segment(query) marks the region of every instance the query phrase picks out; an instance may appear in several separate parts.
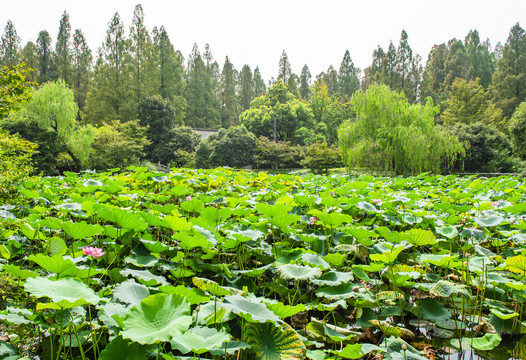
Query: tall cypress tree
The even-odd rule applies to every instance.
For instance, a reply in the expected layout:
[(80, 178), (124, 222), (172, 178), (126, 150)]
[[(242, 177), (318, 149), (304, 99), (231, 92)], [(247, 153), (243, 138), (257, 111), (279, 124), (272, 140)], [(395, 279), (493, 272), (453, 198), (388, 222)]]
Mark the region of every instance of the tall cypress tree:
[(310, 99), (312, 92), (310, 89), (312, 78), (310, 71), (306, 63), (303, 68), (300, 76), (299, 93), (301, 98), (308, 101)]
[(224, 128), (229, 128), (230, 126), (237, 125), (239, 113), (238, 101), (236, 92), (237, 82), (237, 72), (227, 56), (224, 63), (221, 75), (221, 78), (219, 86), (219, 91), (221, 103), (221, 126)]
[(4, 29), (4, 33), (1, 38), (0, 49), (0, 61), (2, 65), (13, 66), (17, 64), (20, 60), (20, 47), (21, 39), (18, 35), (13, 23), (10, 19), (6, 25)]
[(265, 82), (262, 77), (260, 72), (259, 67), (256, 67), (254, 71), (254, 76), (253, 74), (254, 82), (254, 89), (255, 97), (257, 97), (265, 94), (266, 92), (266, 87)]
[(28, 80), (32, 82), (36, 82), (38, 77), (38, 59), (37, 50), (35, 45), (32, 41), (28, 41), (22, 50), (21, 55), (21, 59), (26, 65), (24, 66), (28, 69), (32, 69), (26, 76)]
[(507, 41), (503, 48), (502, 56), (497, 63), (497, 69), (492, 78), (493, 86), (492, 93), (497, 106), (503, 110), (503, 115), (509, 118), (513, 113), (518, 105), (526, 99), (526, 32), (520, 26), (518, 22), (510, 31)]
[(288, 81), (292, 74), (291, 67), (288, 57), (284, 49), (283, 51), (279, 61), (278, 75), (277, 78), (278, 81), (282, 81), (285, 86), (288, 84)]
[(384, 70), (386, 54), (382, 48), (379, 45), (373, 52), (372, 58), (372, 63), (369, 67), (364, 70), (364, 74), (361, 85), (362, 89), (365, 90), (370, 86), (374, 84), (383, 82)]
[(60, 21), (59, 32), (58, 30), (57, 40), (55, 48), (55, 59), (58, 77), (63, 79), (68, 85), (71, 85), (71, 70), (72, 66), (71, 61), (71, 27), (69, 19), (69, 16), (65, 10)]
[(143, 96), (147, 95), (153, 92), (153, 88), (151, 79), (154, 78), (152, 72), (152, 51), (151, 40), (144, 21), (144, 12), (141, 5), (137, 4), (133, 12), (132, 24), (130, 28), (129, 43), (130, 45), (129, 52), (131, 56), (131, 68), (132, 88), (133, 88), (135, 104), (139, 104)]
[(483, 87), (488, 88), (494, 71), (494, 63), (489, 46), (489, 40), (487, 40), (483, 43), (481, 43), (478, 31), (476, 29), (470, 31), (466, 37), (464, 42), (467, 58), (468, 65), (467, 72), (467, 81), (473, 81), (478, 78), (480, 79), (480, 83)]
[(53, 66), (52, 68), (53, 51), (51, 45), (52, 40), (47, 30), (41, 30), (38, 35), (36, 44), (38, 61), (38, 68), (39, 72), (38, 77), (38, 82), (42, 84), (48, 81), (53, 80)]
[(360, 84), (358, 76), (359, 72), (359, 69), (355, 68), (354, 64), (351, 58), (348, 49), (344, 55), (339, 71), (338, 83), (339, 91), (340, 95), (346, 100), (350, 100), (353, 93), (358, 90)]
[(445, 62), (448, 50), (447, 45), (443, 43), (438, 45), (434, 45), (429, 54), (423, 74), (421, 89), (421, 99), (424, 104), (427, 97), (432, 97), (434, 104), (440, 104), (447, 96), (443, 88), (445, 77)]
[(155, 59), (157, 71), (157, 78), (158, 92), (162, 97), (170, 99), (174, 101), (175, 97), (182, 96), (185, 87), (184, 78), (184, 73), (181, 59), (174, 49), (167, 32), (164, 26), (161, 26), (159, 30), (154, 29), (153, 33), (154, 33), (153, 39)]
[(82, 118), (86, 102), (90, 80), (93, 57), (90, 49), (81, 30), (76, 29), (73, 36), (72, 57), (72, 65), (73, 63), (71, 85), (74, 92), (76, 101), (79, 108), (79, 117)]
[(255, 86), (253, 77), (251, 69), (249, 65), (245, 64), (242, 69), (239, 75), (238, 87), (239, 91), (239, 99), (240, 111), (249, 110), (251, 101), (255, 98)]
[(445, 76), (443, 88), (446, 91), (450, 91), (453, 83), (456, 78), (467, 79), (467, 74), (468, 64), (467, 55), (462, 41), (455, 39), (451, 39), (448, 43), (448, 51), (447, 56), (445, 62)]

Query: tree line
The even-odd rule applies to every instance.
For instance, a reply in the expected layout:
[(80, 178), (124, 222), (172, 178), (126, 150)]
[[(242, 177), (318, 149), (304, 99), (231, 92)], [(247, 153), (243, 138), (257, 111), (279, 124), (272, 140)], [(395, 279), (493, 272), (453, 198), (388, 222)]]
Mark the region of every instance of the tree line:
[[(377, 136), (380, 129), (390, 135), (396, 126), (384, 127), (385, 123), (361, 133), (361, 139), (346, 135), (359, 133), (355, 125), (370, 115), (359, 111), (358, 99), (371, 90), (371, 99), (397, 99), (398, 109), (382, 109), (386, 121), (408, 110), (405, 126), (423, 126), (424, 122), (408, 120), (430, 116), (432, 126), (425, 133), (439, 132), (455, 136), (464, 150), (445, 152), (454, 155), (448, 166), (468, 170), (510, 171), (519, 166), (512, 154), (521, 155), (520, 135), (510, 130), (513, 117), (526, 97), (526, 34), (519, 24), (512, 27), (506, 42), (492, 47), (489, 40), (481, 40), (477, 29), (471, 30), (464, 39), (453, 39), (433, 47), (424, 65), (421, 57), (410, 48), (408, 33), (402, 31), (398, 44), (389, 43), (386, 51), (380, 46), (373, 52), (371, 66), (361, 70), (354, 65), (349, 51), (345, 52), (338, 70), (332, 66), (313, 78), (306, 63), (299, 75), (293, 73), (285, 50), (279, 59), (277, 76), (265, 82), (257, 67), (253, 70), (247, 63), (238, 71), (227, 55), (221, 68), (207, 43), (202, 53), (196, 43), (187, 58), (175, 49), (164, 26), (147, 30), (141, 5), (136, 5), (128, 32), (118, 13), (110, 20), (104, 41), (94, 57), (81, 30), (72, 30), (68, 13), (62, 15), (55, 45), (46, 29), (40, 32), (35, 43), (29, 41), (23, 46), (13, 23), (9, 20), (0, 41), (0, 64), (11, 67), (24, 62), (28, 81), (40, 84), (27, 108), (2, 120), (2, 127), (40, 145), (40, 155), (47, 164), (41, 170), (61, 169), (102, 168), (141, 160), (187, 165), (194, 161), (197, 166), (230, 165), (218, 163), (224, 154), (214, 150), (225, 136), (240, 136), (245, 133), (255, 136), (261, 163), (275, 168), (281, 162), (300, 166), (310, 145), (312, 154), (321, 154), (339, 144), (346, 165), (399, 169), (384, 152), (383, 158), (374, 160), (359, 155), (378, 148), (381, 142), (394, 142), (394, 135)], [(245, 130), (220, 132), (205, 142), (200, 142), (188, 128), (227, 129), (241, 125)], [(56, 114), (45, 107), (59, 95), (74, 102)], [(68, 119), (65, 129), (52, 128), (61, 116)], [(285, 144), (278, 149), (267, 140)], [(405, 100), (390, 95), (389, 91), (402, 95)], [(363, 105), (371, 111), (380, 109)], [(342, 126), (349, 130), (342, 136)], [(411, 140), (400, 138), (401, 144)], [(38, 99), (45, 99), (38, 108)], [(311, 145), (324, 144), (315, 149)], [(385, 151), (394, 149), (386, 145)], [(113, 157), (120, 161), (107, 161)]]

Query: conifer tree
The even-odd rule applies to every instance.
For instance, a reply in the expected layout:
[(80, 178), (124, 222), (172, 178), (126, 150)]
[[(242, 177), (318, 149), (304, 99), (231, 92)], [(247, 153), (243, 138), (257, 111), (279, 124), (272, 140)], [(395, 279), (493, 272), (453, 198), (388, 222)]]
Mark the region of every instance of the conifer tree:
[(254, 89), (255, 97), (257, 97), (265, 94), (266, 92), (266, 87), (265, 82), (262, 77), (260, 72), (259, 67), (256, 67), (254, 71), (254, 76), (253, 74), (254, 82)]
[(219, 95), (221, 103), (221, 124), (223, 128), (228, 128), (231, 126), (237, 125), (239, 113), (237, 96), (236, 92), (237, 82), (237, 72), (227, 56), (224, 63), (221, 75), (221, 78), (219, 86)]
[(467, 74), (468, 64), (467, 55), (462, 41), (455, 39), (451, 39), (448, 43), (448, 51), (447, 56), (445, 62), (445, 76), (443, 88), (446, 91), (450, 91), (453, 83), (456, 78), (467, 79)]
[(359, 89), (360, 84), (358, 76), (359, 72), (359, 69), (355, 68), (354, 64), (351, 58), (348, 49), (344, 55), (341, 65), (340, 64), (338, 83), (340, 96), (341, 95), (345, 100), (349, 100), (353, 93)]
[(303, 68), (300, 76), (299, 87), (299, 93), (301, 98), (305, 100), (310, 100), (311, 94), (310, 85), (311, 87), (312, 77), (309, 69), (306, 63)]
[(42, 84), (46, 82), (51, 80), (53, 76), (52, 71), (52, 65), (53, 51), (51, 45), (51, 38), (47, 30), (43, 30), (39, 32), (36, 44), (38, 63), (38, 83)]
[(81, 30), (76, 29), (73, 36), (72, 57), (72, 61), (73, 69), (72, 67), (71, 87), (74, 92), (76, 101), (79, 108), (79, 117), (82, 118), (86, 102), (91, 74), (93, 57), (90, 49)]
[(283, 51), (279, 61), (278, 75), (277, 78), (278, 81), (282, 81), (285, 86), (288, 84), (289, 79), (292, 74), (291, 67), (288, 57), (284, 49)]
[(155, 59), (157, 71), (157, 76), (158, 92), (163, 98), (171, 99), (174, 103), (177, 96), (180, 101), (185, 86), (184, 79), (182, 62), (181, 59), (175, 51), (167, 32), (164, 26), (161, 26), (159, 30), (155, 28), (153, 32), (153, 39)]
[(445, 79), (445, 63), (448, 50), (447, 45), (443, 43), (438, 45), (434, 45), (429, 54), (423, 74), (421, 88), (421, 99), (423, 103), (427, 97), (432, 97), (434, 104), (440, 104), (447, 97), (443, 88)]
[(38, 59), (37, 50), (35, 45), (32, 41), (28, 41), (22, 50), (21, 55), (21, 60), (26, 64), (24, 68), (32, 70), (27, 73), (27, 79), (32, 82), (36, 82), (38, 77)]
[(58, 77), (63, 79), (68, 85), (71, 85), (71, 66), (72, 68), (71, 59), (71, 26), (69, 20), (69, 16), (65, 10), (60, 21), (59, 32), (58, 30), (57, 40), (55, 48), (55, 59)]
[(13, 23), (10, 19), (4, 28), (4, 32), (1, 38), (0, 49), (0, 63), (11, 67), (16, 65), (20, 60), (20, 47), (21, 39), (18, 35)]
[(134, 10), (131, 28), (130, 26), (129, 52), (131, 63), (132, 72), (131, 74), (135, 105), (141, 101), (142, 97), (153, 92), (152, 80), (152, 47), (150, 37), (144, 21), (144, 12), (141, 5), (137, 4)]
[(492, 92), (496, 103), (503, 111), (503, 115), (508, 118), (512, 116), (517, 106), (526, 99), (526, 33), (517, 22), (510, 31), (507, 41), (503, 48), (502, 56), (497, 63), (497, 69), (492, 78), (493, 86)]
[(481, 43), (478, 31), (476, 29), (470, 31), (466, 37), (464, 42), (467, 58), (468, 65), (467, 70), (467, 76), (466, 80), (473, 81), (478, 78), (480, 79), (480, 84), (487, 89), (491, 82), (491, 78), (494, 71), (494, 63), (489, 46), (489, 39), (482, 43)]
[(255, 86), (253, 77), (252, 72), (249, 65), (245, 64), (242, 69), (239, 75), (239, 80), (238, 84), (239, 92), (239, 103), (241, 112), (246, 110), (250, 108), (250, 102), (254, 99), (255, 95)]

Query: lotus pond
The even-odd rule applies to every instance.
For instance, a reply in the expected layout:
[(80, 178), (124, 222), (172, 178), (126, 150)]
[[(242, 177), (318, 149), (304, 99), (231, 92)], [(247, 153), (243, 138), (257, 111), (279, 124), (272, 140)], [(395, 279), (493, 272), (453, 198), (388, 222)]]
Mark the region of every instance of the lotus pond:
[(424, 175), (408, 178), (394, 178), (252, 173), (227, 169), (205, 170), (179, 170), (164, 174), (133, 167), (106, 173), (65, 173), (63, 177), (41, 178), (23, 183), (19, 189), (28, 204), (0, 208), (1, 305), (0, 359), (84, 359), (430, 359), (451, 358), (467, 352), (483, 358), (526, 359), (525, 320), (526, 284), (526, 185), (523, 179), (510, 177), (490, 178)]

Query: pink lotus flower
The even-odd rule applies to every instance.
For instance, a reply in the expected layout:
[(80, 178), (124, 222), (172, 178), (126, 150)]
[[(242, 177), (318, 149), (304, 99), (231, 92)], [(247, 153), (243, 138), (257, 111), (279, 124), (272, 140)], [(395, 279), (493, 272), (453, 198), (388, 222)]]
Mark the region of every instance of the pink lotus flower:
[(333, 191), (331, 191), (330, 194), (330, 196), (334, 196), (335, 195)]
[(500, 204), (497, 202), (493, 202), (492, 201), (491, 206), (495, 207), (499, 207)]
[(313, 224), (317, 221), (318, 221), (318, 218), (314, 216), (310, 217), (310, 223)]
[(187, 201), (191, 201), (193, 199), (189, 196), (188, 196), (184, 199)]
[(380, 199), (372, 199), (372, 200), (375, 204), (379, 204), (379, 206), (382, 202), (382, 200)]
[(88, 256), (92, 256), (94, 258), (99, 258), (105, 254), (105, 252), (103, 252), (101, 248), (87, 246), (83, 248), (82, 249), (83, 253)]

